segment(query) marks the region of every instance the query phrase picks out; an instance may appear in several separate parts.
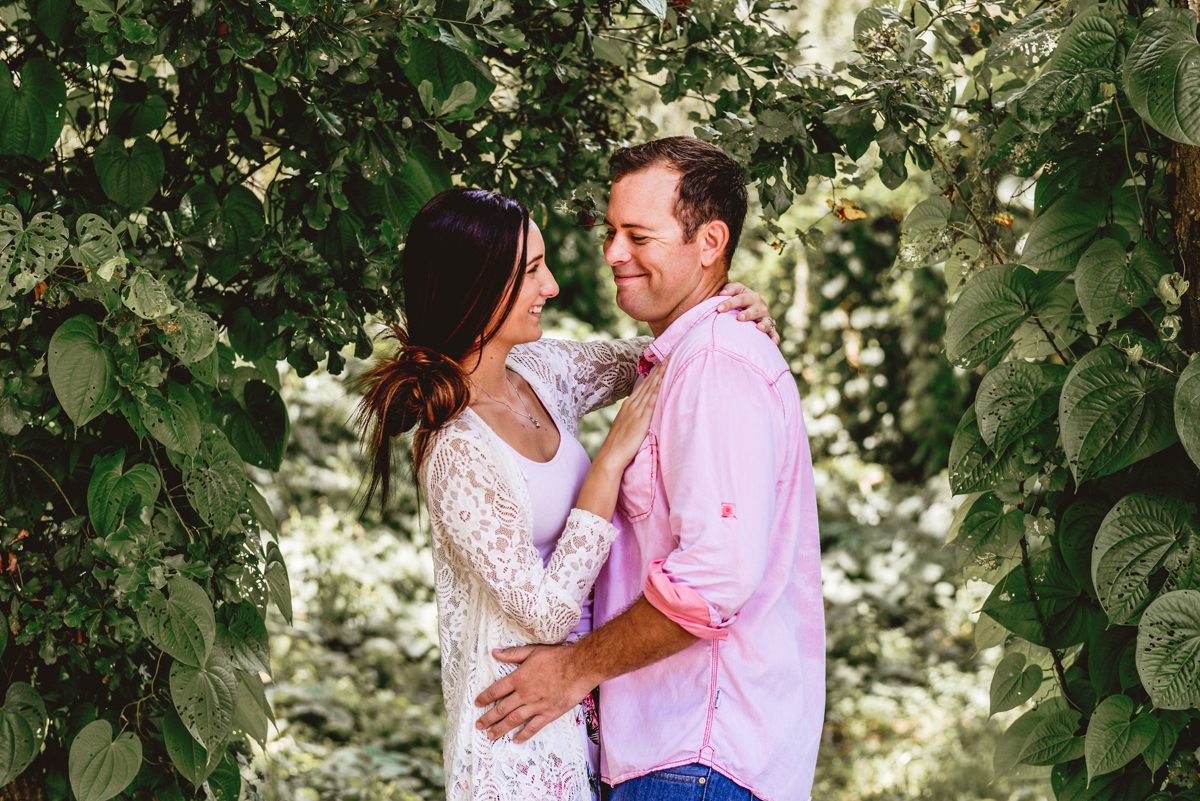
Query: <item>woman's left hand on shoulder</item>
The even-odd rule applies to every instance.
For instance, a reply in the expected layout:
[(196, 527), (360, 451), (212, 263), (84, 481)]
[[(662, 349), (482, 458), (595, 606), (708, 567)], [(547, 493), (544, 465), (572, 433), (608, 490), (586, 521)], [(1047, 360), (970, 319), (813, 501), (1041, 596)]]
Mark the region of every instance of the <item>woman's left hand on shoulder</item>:
[(722, 296), (729, 296), (729, 300), (722, 302), (717, 308), (718, 313), (734, 309), (742, 309), (738, 316), (739, 320), (756, 321), (758, 328), (769, 336), (774, 344), (778, 345), (781, 341), (774, 318), (770, 316), (769, 310), (759, 294), (755, 291), (738, 282), (732, 282), (727, 284), (718, 294)]

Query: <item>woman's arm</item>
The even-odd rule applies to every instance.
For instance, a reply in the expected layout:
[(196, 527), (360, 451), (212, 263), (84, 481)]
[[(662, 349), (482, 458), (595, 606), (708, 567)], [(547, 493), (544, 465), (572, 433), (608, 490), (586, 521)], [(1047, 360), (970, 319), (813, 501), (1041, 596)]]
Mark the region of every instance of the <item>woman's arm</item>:
[(435, 530), (481, 581), (504, 615), (529, 633), (533, 642), (560, 643), (580, 620), (580, 609), (618, 532), (607, 520), (585, 509), (573, 509), (549, 564), (545, 568), (527, 527), (521, 524), (519, 504), (494, 462), (477, 443), (467, 438), (450, 436), (437, 445), (422, 468), (422, 482)]

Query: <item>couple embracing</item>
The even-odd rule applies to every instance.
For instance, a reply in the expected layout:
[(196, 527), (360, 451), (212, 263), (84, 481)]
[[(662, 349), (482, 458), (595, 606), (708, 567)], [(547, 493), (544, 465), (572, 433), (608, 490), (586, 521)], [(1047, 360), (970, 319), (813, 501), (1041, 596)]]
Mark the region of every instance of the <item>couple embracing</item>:
[[(367, 495), (389, 495), (392, 438), (412, 428), (417, 477), (431, 516), (447, 728), (444, 758), (448, 799), (593, 799), (605, 781), (612, 799), (749, 799), (805, 801), (810, 793), (824, 707), (824, 641), (817, 524), (810, 456), (795, 382), (775, 343), (774, 325), (755, 293), (725, 282), (746, 214), (747, 196), (741, 170), (719, 147), (675, 136), (620, 150), (611, 158), (612, 180), (604, 252), (616, 282), (618, 307), (651, 328), (654, 338), (582, 343), (541, 339), (540, 310), (559, 290), (548, 267), (542, 236), (521, 203), (483, 190), (451, 189), (430, 201), (413, 222), (404, 252), (404, 325), (392, 326), (400, 350), (365, 375), (359, 421), (372, 465)], [(579, 417), (627, 396), (607, 438), (592, 462), (576, 438)]]

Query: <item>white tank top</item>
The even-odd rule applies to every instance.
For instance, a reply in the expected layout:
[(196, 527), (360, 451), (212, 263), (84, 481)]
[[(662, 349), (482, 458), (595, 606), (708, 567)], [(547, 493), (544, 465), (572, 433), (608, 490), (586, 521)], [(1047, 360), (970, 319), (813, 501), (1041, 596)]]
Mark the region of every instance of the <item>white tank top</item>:
[[(591, 464), (586, 451), (577, 439), (567, 435), (556, 417), (551, 413), (560, 434), (560, 443), (556, 453), (548, 462), (538, 462), (525, 457), (509, 445), (526, 475), (531, 505), (533, 541), (541, 556), (544, 565), (548, 565)], [(571, 638), (591, 631), (591, 604), (590, 600), (584, 605), (581, 623), (573, 630)]]

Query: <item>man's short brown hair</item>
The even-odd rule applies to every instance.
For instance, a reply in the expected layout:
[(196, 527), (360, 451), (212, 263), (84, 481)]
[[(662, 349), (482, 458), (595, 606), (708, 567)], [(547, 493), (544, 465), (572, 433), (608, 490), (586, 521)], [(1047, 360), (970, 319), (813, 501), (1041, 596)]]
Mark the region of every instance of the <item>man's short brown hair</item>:
[(724, 151), (714, 145), (695, 138), (678, 136), (664, 138), (617, 150), (609, 160), (611, 179), (615, 182), (626, 176), (659, 166), (681, 173), (672, 214), (681, 224), (686, 242), (692, 241), (701, 225), (720, 219), (729, 228), (729, 240), (724, 252), (727, 271), (739, 241), (747, 209), (747, 191), (741, 169)]

